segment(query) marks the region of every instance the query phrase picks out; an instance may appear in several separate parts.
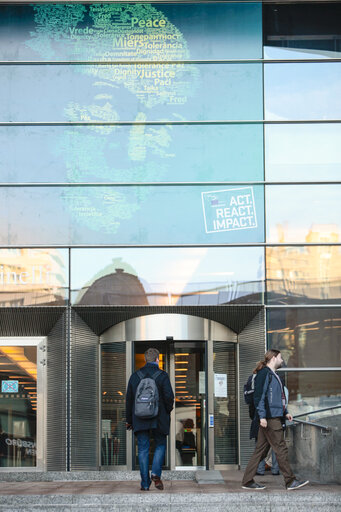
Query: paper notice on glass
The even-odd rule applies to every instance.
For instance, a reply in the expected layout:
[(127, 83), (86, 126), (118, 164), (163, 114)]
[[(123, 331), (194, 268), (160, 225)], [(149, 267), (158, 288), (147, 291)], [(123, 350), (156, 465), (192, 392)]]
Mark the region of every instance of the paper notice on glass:
[(215, 374), (214, 377), (214, 391), (215, 397), (227, 398), (227, 374)]
[(111, 420), (104, 419), (106, 420), (102, 420), (102, 437), (108, 436), (106, 437), (111, 437)]
[(205, 371), (199, 371), (199, 394), (205, 394)]

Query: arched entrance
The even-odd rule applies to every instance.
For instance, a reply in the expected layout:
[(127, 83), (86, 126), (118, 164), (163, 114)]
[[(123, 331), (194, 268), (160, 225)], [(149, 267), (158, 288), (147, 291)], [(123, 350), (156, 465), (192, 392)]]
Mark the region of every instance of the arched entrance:
[(138, 469), (136, 444), (133, 435), (125, 430), (125, 416), (124, 397), (127, 382), (132, 372), (144, 365), (144, 351), (151, 346), (159, 348), (161, 368), (169, 373), (175, 396), (175, 406), (171, 416), (171, 427), (165, 464), (166, 469), (204, 469), (238, 464), (238, 430), (237, 335), (229, 328), (212, 320), (189, 315), (175, 314), (156, 314), (131, 319), (111, 327), (100, 336), (101, 358), (101, 469), (111, 469), (124, 466), (128, 469)]
[[(265, 332), (264, 309), (261, 305), (235, 304), (216, 306), (77, 306), (72, 308), (71, 317), (70, 357), (69, 445), (70, 470), (133, 469), (133, 444), (125, 430), (125, 392), (128, 379), (149, 343), (159, 343), (165, 350), (165, 364), (172, 377), (175, 387), (175, 354), (191, 354), (187, 357), (202, 359), (197, 364), (196, 376), (192, 380), (191, 386), (205, 382), (205, 412), (201, 411), (204, 429), (200, 423), (200, 436), (205, 429), (204, 463), (197, 459), (203, 456), (196, 453), (192, 461), (210, 468), (220, 468), (245, 465), (254, 449), (254, 444), (249, 438), (250, 421), (247, 408), (243, 402), (243, 385), (258, 360), (263, 356), (265, 347)], [(173, 429), (166, 467), (177, 468), (179, 460), (176, 445), (177, 426), (181, 427), (175, 416), (172, 423)], [(216, 396), (214, 390), (219, 381), (224, 388), (227, 381), (227, 396)], [(213, 414), (214, 425), (209, 428), (210, 414)], [(201, 393), (192, 398), (198, 404)], [(181, 385), (188, 385), (177, 380), (178, 392)], [(190, 343), (197, 343), (189, 351)]]

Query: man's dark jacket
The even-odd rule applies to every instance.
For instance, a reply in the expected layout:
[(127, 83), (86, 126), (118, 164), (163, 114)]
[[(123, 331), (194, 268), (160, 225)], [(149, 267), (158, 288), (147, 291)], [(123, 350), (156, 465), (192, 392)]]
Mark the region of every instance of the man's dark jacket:
[[(157, 418), (147, 419), (143, 419), (135, 416), (134, 412), (135, 400), (135, 395), (140, 379), (136, 372), (131, 375), (128, 384), (126, 396), (126, 419), (127, 423), (132, 424), (135, 433), (143, 430), (156, 429), (165, 435), (169, 435), (170, 421), (170, 413), (173, 409), (174, 395), (170, 382), (168, 374), (160, 369), (161, 372), (155, 380), (159, 393), (159, 412)], [(158, 369), (157, 365), (153, 363), (147, 363), (141, 370), (145, 376), (151, 377)]]

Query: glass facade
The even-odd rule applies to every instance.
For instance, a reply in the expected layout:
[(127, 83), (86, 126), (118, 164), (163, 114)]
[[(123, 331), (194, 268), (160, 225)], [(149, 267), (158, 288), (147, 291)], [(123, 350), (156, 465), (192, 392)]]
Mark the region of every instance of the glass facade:
[[(217, 2), (204, 3), (0, 4), (0, 219), (0, 307), (41, 306), (217, 306), (233, 304), (260, 305), (266, 310), (268, 348), (281, 349), (287, 366), (286, 377), (292, 402), (310, 409), (336, 403), (340, 396), (341, 290), (341, 147), (341, 62), (341, 3), (305, 3)], [(101, 365), (103, 376), (101, 456), (104, 465), (126, 464), (122, 401), (124, 381), (114, 382), (109, 368), (126, 360), (125, 347), (102, 345)], [(237, 439), (236, 405), (222, 399), (215, 402), (217, 464), (236, 460), (236, 444), (223, 448), (220, 434), (228, 428), (232, 440)], [(232, 366), (234, 351), (216, 345), (217, 352)]]

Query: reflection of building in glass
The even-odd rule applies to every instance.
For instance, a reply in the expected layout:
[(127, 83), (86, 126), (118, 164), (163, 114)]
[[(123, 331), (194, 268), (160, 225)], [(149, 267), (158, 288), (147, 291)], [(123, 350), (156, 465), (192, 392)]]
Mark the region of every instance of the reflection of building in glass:
[(79, 304), (84, 305), (148, 305), (148, 302), (145, 291), (142, 284), (136, 276), (126, 272), (122, 269), (116, 267), (115, 272), (96, 279), (86, 290), (82, 290), (82, 295)]
[[(236, 272), (215, 272), (210, 270), (213, 263), (208, 266), (208, 270), (203, 275), (221, 275), (220, 280), (213, 280), (199, 281), (200, 271), (198, 277), (192, 268), (200, 264), (200, 258), (196, 261), (191, 253), (187, 255), (176, 254), (178, 268), (183, 267), (183, 271), (180, 277), (180, 270), (172, 279), (167, 271), (167, 265), (173, 264), (172, 257), (159, 252), (160, 259), (165, 258), (161, 265), (164, 280), (150, 282), (145, 277), (144, 272), (138, 273), (133, 266), (120, 257), (113, 258), (111, 263), (101, 269), (79, 290), (74, 290), (74, 303), (78, 304), (135, 305), (147, 304), (151, 306), (157, 306), (170, 305), (175, 306), (189, 305), (193, 306), (214, 305), (233, 303), (241, 303), (256, 304), (261, 303), (264, 284), (263, 280), (232, 280), (231, 276)], [(139, 253), (132, 258), (131, 263), (139, 264)], [(139, 283), (138, 288), (142, 285), (143, 293), (135, 288), (134, 282)], [(145, 265), (146, 271), (151, 273), (153, 266), (152, 261), (149, 268)], [(238, 268), (238, 274), (243, 275), (242, 270)], [(129, 279), (132, 286), (128, 285)]]
[[(305, 246), (267, 247), (267, 296), (269, 302), (282, 303), (296, 303), (300, 301), (318, 302), (325, 301), (339, 303), (341, 295), (341, 251), (338, 245), (320, 245), (316, 246), (303, 245)], [(337, 226), (331, 225), (313, 225), (305, 240), (309, 244), (339, 244), (339, 236)]]
[(63, 256), (57, 249), (7, 249), (1, 251), (0, 266), (0, 306), (18, 306), (54, 304), (55, 305), (61, 305), (65, 303), (67, 284), (65, 274), (66, 270)]

